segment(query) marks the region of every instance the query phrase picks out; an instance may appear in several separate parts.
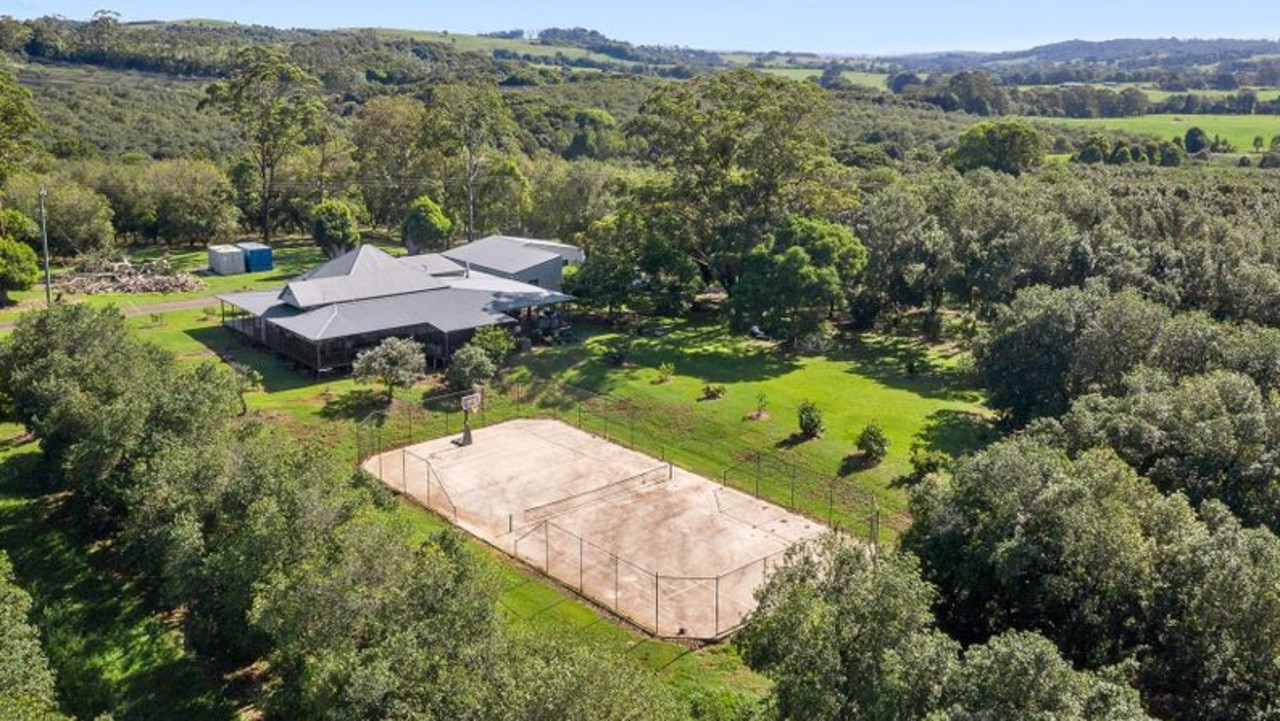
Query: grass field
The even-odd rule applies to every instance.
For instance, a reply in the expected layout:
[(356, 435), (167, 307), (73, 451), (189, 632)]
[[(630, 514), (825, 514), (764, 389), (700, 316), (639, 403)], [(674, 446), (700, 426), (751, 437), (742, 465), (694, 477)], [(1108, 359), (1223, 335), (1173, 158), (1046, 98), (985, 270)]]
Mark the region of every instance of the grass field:
[(1185, 136), (1187, 130), (1193, 127), (1200, 127), (1211, 138), (1216, 135), (1227, 138), (1239, 152), (1253, 152), (1253, 138), (1260, 135), (1268, 146), (1272, 137), (1280, 134), (1280, 116), (1254, 115), (1149, 115), (1140, 117), (1127, 118), (1072, 119), (1035, 117), (1026, 119), (1037, 124), (1103, 129), (1154, 136), (1163, 139)]
[[(667, 323), (662, 336), (638, 339), (629, 364), (613, 368), (601, 356), (618, 331), (578, 320), (575, 328), (584, 341), (570, 346), (539, 348), (516, 359), (507, 373), (509, 379), (551, 378), (624, 400), (636, 409), (651, 455), (663, 454), (692, 471), (742, 487), (751, 486), (750, 472), (722, 474), (757, 451), (778, 454), (838, 482), (834, 502), (848, 518), (862, 512), (867, 494), (876, 496), (889, 526), (904, 526), (905, 491), (895, 481), (908, 470), (912, 442), (959, 454), (978, 447), (992, 436), (981, 395), (958, 371), (959, 349), (909, 338), (867, 334), (848, 334), (828, 354), (803, 358), (777, 354), (770, 346), (729, 334), (722, 324), (708, 320)], [(370, 410), (371, 390), (344, 376), (317, 380), (290, 370), (274, 356), (241, 343), (201, 308), (163, 312), (158, 322), (145, 313), (128, 319), (140, 336), (192, 362), (229, 354), (263, 373), (264, 390), (247, 395), (251, 413), (300, 437), (321, 440), (336, 452), (355, 460), (355, 421)], [(767, 690), (767, 682), (744, 667), (731, 644), (696, 650), (656, 641), (605, 619), (594, 608), (530, 571), (494, 555), (506, 583), (500, 602), (512, 623), (618, 649), (642, 662), (684, 694), (732, 691), (758, 696)], [(79, 642), (112, 661), (87, 676), (114, 700), (144, 688), (165, 698), (152, 699), (149, 707), (198, 709), (172, 717), (229, 718), (219, 680), (191, 674), (194, 664), (180, 653), (180, 638), (161, 617), (147, 614), (128, 578), (114, 578), (114, 586), (71, 602), (84, 614), (113, 614), (126, 603), (136, 615), (120, 617), (126, 626), (78, 624)], [(274, 286), (319, 259), (315, 247), (299, 241), (279, 248), (275, 273), (215, 280), (213, 290)], [(17, 556), (37, 554), (45, 543), (68, 543), (57, 524), (14, 526), (11, 513), (0, 519), (0, 543)], [(883, 463), (866, 469), (853, 454), (853, 439), (871, 420), (882, 424), (892, 445)], [(816, 401), (824, 412), (827, 432), (814, 441), (796, 439), (796, 407), (804, 398)], [(28, 514), (50, 502), (29, 486), (9, 486), (1, 503)], [(20, 565), (20, 580), (34, 591), (65, 568), (66, 563)], [(148, 685), (148, 664), (187, 669), (184, 682), (158, 688)], [(413, 506), (399, 509), (422, 534), (441, 528), (444, 521)], [(794, 502), (801, 511), (822, 518), (830, 499), (809, 490)], [(760, 495), (786, 502), (785, 480), (765, 478)], [(727, 395), (715, 401), (700, 400), (706, 383), (724, 384)], [(673, 362), (676, 374), (666, 383), (655, 383), (660, 363)], [(767, 396), (767, 417), (750, 420), (760, 394)], [(180, 262), (203, 263), (203, 250), (179, 255)], [(71, 591), (54, 584), (43, 597), (54, 600)], [(134, 636), (148, 633), (144, 652), (135, 647)], [(429, 385), (397, 395), (412, 400)], [(75, 551), (89, 564), (89, 545)], [(121, 298), (99, 297), (88, 302), (119, 302)], [(83, 583), (73, 579), (62, 583), (84, 589)], [(87, 565), (86, 576), (103, 573)]]
[[(883, 90), (887, 87), (888, 74), (851, 71), (847, 70), (842, 72), (842, 76), (854, 85)], [(771, 67), (760, 68), (760, 72), (788, 78), (794, 80), (805, 80), (811, 78), (819, 78), (822, 74), (822, 68)]]
[[(1123, 83), (1113, 85), (1095, 84), (1091, 86), (1100, 89), (1109, 89), (1118, 93), (1128, 88), (1136, 88), (1142, 91), (1152, 103), (1159, 103), (1174, 95), (1186, 95), (1191, 94), (1207, 99), (1217, 99), (1236, 94), (1240, 91), (1208, 90), (1199, 89), (1188, 91), (1166, 91), (1141, 83)], [(1264, 101), (1270, 101), (1280, 98), (1280, 89), (1274, 88), (1252, 88), (1257, 95), (1258, 99)], [(1037, 85), (1020, 85), (1018, 89), (1031, 91), (1049, 88), (1055, 86)]]

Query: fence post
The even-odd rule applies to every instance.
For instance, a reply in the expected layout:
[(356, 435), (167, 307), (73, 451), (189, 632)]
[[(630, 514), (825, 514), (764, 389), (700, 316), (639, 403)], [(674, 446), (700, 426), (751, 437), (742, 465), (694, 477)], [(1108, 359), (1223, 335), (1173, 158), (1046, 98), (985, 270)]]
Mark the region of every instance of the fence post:
[(549, 563), (549, 527), (548, 522), (544, 520), (543, 522), (544, 534), (544, 571), (550, 576)]
[(634, 408), (628, 412), (629, 426), (630, 447), (634, 450), (635, 448), (635, 425)]
[(714, 611), (714, 630), (713, 635), (718, 637), (720, 626), (720, 585), (721, 575), (716, 575), (715, 580)]
[(760, 451), (755, 451), (755, 495), (758, 499), (761, 497), (760, 492), (761, 470), (761, 457), (762, 455)]
[(583, 581), (584, 573), (583, 569), (584, 565), (584, 539), (579, 535), (580, 556), (579, 554), (579, 592), (582, 593), (584, 588), (584, 583)]
[(407, 495), (407, 458), (408, 452), (404, 449), (401, 450), (402, 464), (402, 492)]
[(408, 412), (408, 443), (412, 445), (413, 439), (413, 420), (414, 408), (410, 404)]
[(797, 473), (796, 472), (796, 467), (793, 463), (790, 467), (790, 510), (795, 511), (795, 489)]
[(660, 589), (659, 582), (660, 574), (656, 572), (654, 573), (655, 585), (655, 615), (654, 632), (655, 636), (660, 636), (659, 617)]
[(619, 557), (615, 554), (611, 553), (615, 562), (615, 578), (614, 609), (616, 613), (619, 608), (619, 589), (620, 585), (619, 580)]

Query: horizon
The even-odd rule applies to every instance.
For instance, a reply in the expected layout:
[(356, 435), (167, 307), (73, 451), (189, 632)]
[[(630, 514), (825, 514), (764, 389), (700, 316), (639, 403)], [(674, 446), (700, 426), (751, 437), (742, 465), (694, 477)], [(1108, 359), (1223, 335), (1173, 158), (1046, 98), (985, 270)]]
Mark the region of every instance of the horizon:
[[(110, 3), (63, 0), (52, 1), (18, 0), (6, 13), (23, 20), (51, 14), (86, 21), (100, 8), (119, 12), (122, 23), (212, 20), (271, 27), (321, 30), (371, 28), (475, 34), (520, 29), (533, 36), (540, 29), (581, 27), (598, 31), (610, 38), (635, 44), (682, 47), (721, 52), (761, 53), (770, 51), (856, 57), (1013, 52), (1065, 41), (1102, 42), (1113, 40), (1277, 40), (1280, 27), (1271, 28), (1270, 34), (1242, 18), (1264, 15), (1267, 9), (1257, 0), (1247, 0), (1227, 17), (1205, 17), (1195, 9), (1200, 5), (1182, 0), (1170, 0), (1156, 14), (1135, 2), (1084, 0), (1069, 7), (1041, 1), (992, 0), (972, 9), (940, 0), (920, 0), (908, 5), (861, 10), (830, 0), (801, 0), (785, 12), (761, 0), (746, 0), (736, 3), (657, 0), (645, 7), (606, 8), (580, 0), (562, 0), (550, 7), (531, 7), (514, 0), (493, 0), (452, 7), (401, 6), (397, 2), (371, 9), (306, 5), (284, 2), (266, 5), (236, 0), (219, 4), (146, 0)], [(1136, 27), (1151, 28), (1149, 33), (1124, 32)], [(969, 43), (953, 40), (962, 35)]]

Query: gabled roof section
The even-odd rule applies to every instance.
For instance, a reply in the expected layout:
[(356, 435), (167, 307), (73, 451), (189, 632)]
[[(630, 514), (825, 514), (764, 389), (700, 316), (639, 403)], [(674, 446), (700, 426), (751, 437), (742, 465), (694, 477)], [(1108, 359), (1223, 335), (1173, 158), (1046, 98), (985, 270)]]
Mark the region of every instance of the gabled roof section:
[(287, 285), (278, 296), (281, 301), (298, 309), (309, 309), (331, 304), (370, 299), (445, 288), (446, 284), (421, 269), (402, 263), (374, 246), (364, 245), (297, 277)]
[(465, 270), (464, 266), (437, 253), (402, 256), (396, 260), (401, 263), (424, 271), (433, 276), (462, 276)]
[(560, 254), (526, 245), (521, 239), (500, 236), (491, 236), (445, 251), (441, 254), (457, 263), (469, 263), (482, 269), (505, 274), (516, 274), (552, 260), (560, 260)]

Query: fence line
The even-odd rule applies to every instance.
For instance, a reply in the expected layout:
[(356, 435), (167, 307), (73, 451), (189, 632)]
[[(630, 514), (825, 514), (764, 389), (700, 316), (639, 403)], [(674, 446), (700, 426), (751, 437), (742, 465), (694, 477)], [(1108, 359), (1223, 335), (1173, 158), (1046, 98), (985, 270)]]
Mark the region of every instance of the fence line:
[[(882, 524), (875, 495), (851, 487), (834, 473), (821, 473), (784, 457), (777, 449), (751, 448), (718, 474), (721, 484), (821, 521), (836, 529), (843, 525), (866, 535), (870, 541), (894, 540), (907, 519), (892, 516)], [(606, 396), (567, 383), (545, 379), (515, 381), (499, 378), (486, 392), (479, 410), (470, 415), (472, 429), (520, 418), (553, 418), (603, 437), (615, 443), (668, 460), (669, 437), (662, 437), (663, 429), (636, 422), (640, 409), (633, 400)], [(437, 394), (423, 398), (422, 405), (405, 404), (369, 414), (357, 424), (357, 461), (394, 449), (462, 430), (460, 400), (471, 390)]]

